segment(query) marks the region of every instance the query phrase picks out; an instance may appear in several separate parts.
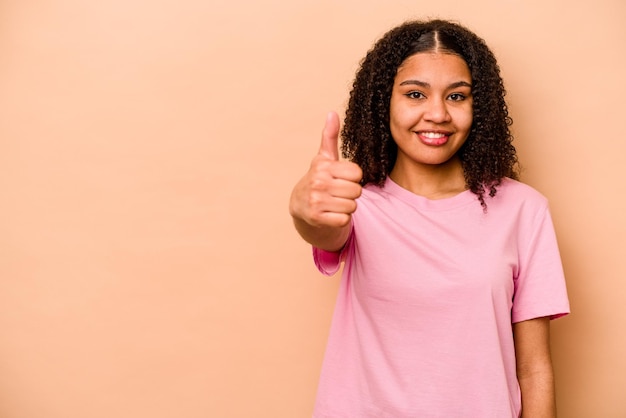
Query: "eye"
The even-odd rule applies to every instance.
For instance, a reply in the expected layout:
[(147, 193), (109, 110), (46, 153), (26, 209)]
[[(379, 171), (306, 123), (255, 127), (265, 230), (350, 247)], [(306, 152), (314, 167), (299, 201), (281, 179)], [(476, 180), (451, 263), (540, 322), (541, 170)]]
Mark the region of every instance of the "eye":
[(453, 93), (449, 95), (449, 99), (453, 101), (462, 101), (466, 99), (466, 97), (464, 94), (458, 93)]
[(411, 91), (407, 93), (406, 92), (405, 96), (411, 99), (421, 99), (425, 97), (424, 94), (418, 91)]

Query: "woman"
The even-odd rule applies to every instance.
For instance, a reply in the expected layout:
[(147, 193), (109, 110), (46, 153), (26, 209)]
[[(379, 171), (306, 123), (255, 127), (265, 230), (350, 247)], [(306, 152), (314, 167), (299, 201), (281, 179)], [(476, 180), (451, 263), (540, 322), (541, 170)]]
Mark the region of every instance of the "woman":
[(323, 131), (321, 147), (310, 168), (294, 188), (290, 202), (290, 212), (300, 236), (313, 245), (315, 262), (322, 273), (334, 274), (344, 262), (343, 274), (322, 370), (313, 417), (405, 417), (538, 418), (555, 416), (554, 383), (549, 344), (549, 321), (570, 312), (558, 248), (546, 199), (533, 189), (517, 181), (517, 159), (509, 128), (511, 123), (504, 98), (505, 92), (495, 58), (482, 39), (458, 24), (435, 20), (408, 22), (388, 32), (370, 50), (358, 70), (348, 104), (342, 138), (343, 161), (338, 159), (338, 115), (330, 113)]

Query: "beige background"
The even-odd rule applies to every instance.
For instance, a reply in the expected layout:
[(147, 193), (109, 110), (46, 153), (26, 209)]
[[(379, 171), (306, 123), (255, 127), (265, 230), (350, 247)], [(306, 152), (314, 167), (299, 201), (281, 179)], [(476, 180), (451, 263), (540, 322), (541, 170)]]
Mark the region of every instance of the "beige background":
[(410, 17), (457, 18), (483, 36), (496, 52), (505, 78), (525, 180), (549, 197), (563, 256), (574, 314), (553, 323), (553, 345), (561, 418), (626, 417), (626, 263), (624, 239), (626, 235), (625, 132), (626, 3), (622, 0), (342, 1), (108, 0), (1, 0), (0, 15), (0, 418), (260, 417), (285, 418), (310, 416), (338, 278), (323, 278), (314, 270), (309, 250), (292, 229), (287, 210), (288, 193), (315, 153), (326, 111), (342, 111), (357, 63), (374, 41), (388, 29)]

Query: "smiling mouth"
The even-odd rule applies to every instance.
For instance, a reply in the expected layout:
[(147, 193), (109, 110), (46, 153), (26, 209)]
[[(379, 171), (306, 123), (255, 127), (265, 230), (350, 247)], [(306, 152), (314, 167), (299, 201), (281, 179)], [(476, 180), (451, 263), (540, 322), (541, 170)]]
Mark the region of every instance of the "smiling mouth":
[(433, 132), (421, 132), (420, 134), (425, 136), (429, 138), (440, 138), (446, 136), (448, 136), (447, 135), (443, 133)]
[(419, 131), (418, 130), (417, 134), (422, 143), (428, 145), (437, 146), (445, 144), (448, 140), (451, 133), (445, 132)]

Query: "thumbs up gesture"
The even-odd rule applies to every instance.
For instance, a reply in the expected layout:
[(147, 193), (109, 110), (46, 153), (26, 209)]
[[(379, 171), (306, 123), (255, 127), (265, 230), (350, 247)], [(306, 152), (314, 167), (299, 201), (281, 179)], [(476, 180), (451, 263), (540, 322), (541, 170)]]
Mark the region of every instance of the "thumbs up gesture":
[(351, 215), (357, 209), (356, 200), (361, 195), (361, 187), (359, 183), (362, 178), (362, 172), (359, 166), (352, 162), (340, 160), (338, 149), (339, 119), (336, 113), (332, 112), (328, 114), (322, 134), (321, 146), (317, 155), (313, 158), (309, 170), (293, 189), (290, 201), (290, 213), (294, 219), (296, 228), (305, 240), (322, 249), (336, 250), (342, 247), (348, 237)]

